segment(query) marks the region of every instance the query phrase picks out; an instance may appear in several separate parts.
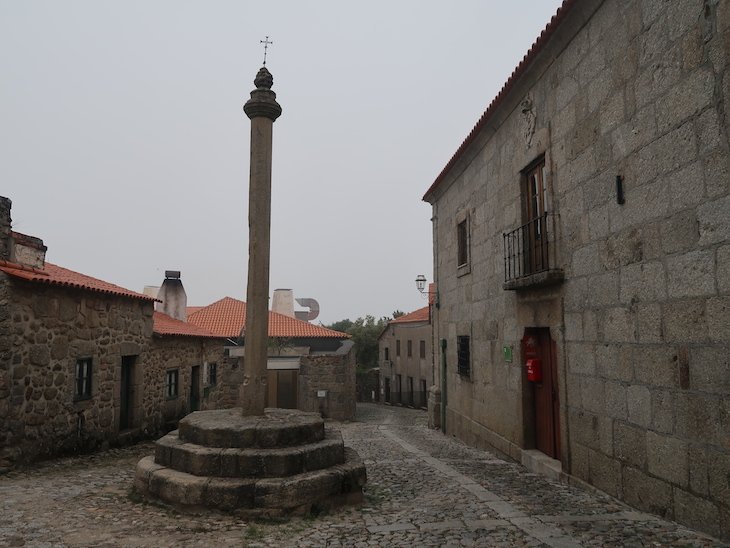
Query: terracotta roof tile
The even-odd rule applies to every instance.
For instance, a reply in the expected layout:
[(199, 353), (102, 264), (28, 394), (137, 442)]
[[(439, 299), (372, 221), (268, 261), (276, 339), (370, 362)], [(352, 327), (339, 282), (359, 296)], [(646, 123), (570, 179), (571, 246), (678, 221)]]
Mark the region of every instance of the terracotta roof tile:
[(205, 329), (190, 323), (181, 321), (161, 312), (155, 311), (153, 315), (153, 330), (155, 334), (160, 335), (185, 336), (196, 337), (203, 337), (216, 338), (216, 335)]
[(389, 323), (398, 323), (425, 322), (429, 322), (429, 307), (427, 306), (422, 308), (405, 315), (399, 317), (395, 319), (390, 321)]
[(188, 317), (192, 314), (206, 307), (200, 306), (187, 306), (186, 309), (186, 316), (188, 316)]
[(52, 285), (69, 287), (112, 295), (148, 301), (155, 301), (156, 299), (89, 276), (46, 262), (43, 269), (37, 269), (6, 261), (0, 261), (0, 270), (13, 277), (33, 282), (38, 282)]
[(514, 70), (500, 91), (490, 104), (449, 161), (423, 196), (422, 200), (427, 201), (430, 196), (439, 186), (447, 174), (477, 136), (490, 119), (498, 107), (507, 96), (517, 81), (521, 78), (537, 55), (541, 52), (563, 20), (579, 0), (564, 0), (560, 7)]
[[(245, 323), (246, 303), (230, 297), (226, 297), (189, 315), (187, 321), (211, 332), (217, 337), (235, 338), (239, 336)], [(301, 338), (336, 338), (341, 339), (350, 338), (348, 334), (332, 330), (284, 315), (269, 311), (268, 333), (270, 337)]]

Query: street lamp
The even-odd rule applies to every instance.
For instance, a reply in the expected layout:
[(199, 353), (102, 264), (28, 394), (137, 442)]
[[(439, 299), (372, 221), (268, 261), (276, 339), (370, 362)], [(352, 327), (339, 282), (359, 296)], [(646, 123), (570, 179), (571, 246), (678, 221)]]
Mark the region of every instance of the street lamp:
[(427, 280), (424, 274), (419, 274), (415, 280), (417, 289), (421, 293), (423, 297), (429, 299), (429, 304), (434, 304), (439, 309), (438, 292), (434, 289), (426, 289)]
[(415, 281), (416, 281), (416, 285), (419, 292), (423, 294), (424, 293), (425, 285), (427, 280), (425, 276), (426, 275), (421, 274), (419, 275), (418, 275)]

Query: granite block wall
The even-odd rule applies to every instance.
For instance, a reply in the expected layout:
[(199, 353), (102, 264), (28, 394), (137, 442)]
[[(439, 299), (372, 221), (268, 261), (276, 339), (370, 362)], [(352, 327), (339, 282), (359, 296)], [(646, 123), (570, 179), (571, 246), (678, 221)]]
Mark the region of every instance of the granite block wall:
[[(519, 343), (527, 327), (546, 327), (557, 345), (561, 443), (560, 454), (563, 470), (637, 507), (658, 513), (724, 538), (730, 538), (730, 491), (726, 480), (730, 464), (730, 322), (730, 123), (726, 114), (730, 98), (730, 4), (716, 1), (590, 0), (576, 3), (563, 23), (432, 196), (435, 274), (441, 307), (435, 311), (435, 338), (447, 339), (447, 431), (478, 445), (489, 444), (518, 458), (521, 449), (530, 447), (533, 421)], [(502, 235), (524, 223), (520, 172), (541, 156), (545, 159), (549, 210), (557, 215), (554, 236), (556, 267), (564, 272), (564, 282), (551, 287), (504, 291), (505, 272)], [(456, 222), (466, 216), (470, 222), (470, 271), (461, 273), (456, 265)], [(472, 336), (472, 374), (468, 378), (455, 373), (457, 335)], [(617, 203), (616, 176), (624, 181), (625, 203)], [(513, 361), (504, 360), (503, 347), (513, 349)]]

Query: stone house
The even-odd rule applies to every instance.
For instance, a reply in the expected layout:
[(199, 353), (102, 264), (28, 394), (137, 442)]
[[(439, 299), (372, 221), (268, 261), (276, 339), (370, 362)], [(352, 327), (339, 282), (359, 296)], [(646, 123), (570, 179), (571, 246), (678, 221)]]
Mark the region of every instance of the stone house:
[(380, 402), (426, 408), (428, 389), (434, 382), (432, 360), (432, 333), (430, 317), (430, 307), (427, 306), (389, 321), (378, 339), (378, 348), (380, 360), (379, 373), (380, 377), (379, 386), (381, 394)]
[[(0, 196), (0, 468), (68, 452), (159, 436), (191, 411), (236, 406), (241, 378), (237, 341), (220, 328), (238, 320), (225, 315), (219, 317), (209, 316), (212, 307), (202, 307), (195, 316), (201, 325), (184, 321), (187, 308), (179, 273), (168, 272), (160, 292), (161, 300), (46, 262), (43, 240), (11, 231), (11, 200)], [(351, 418), (354, 414), (355, 365), (347, 335), (272, 314), (272, 333), (279, 341), (277, 363), (271, 375), (294, 378), (294, 401), (303, 409), (317, 411), (336, 418)], [(275, 406), (284, 403), (275, 390), (271, 399)], [(214, 319), (211, 331), (205, 327), (208, 316)], [(242, 320), (236, 333), (241, 333)]]
[(434, 309), (434, 338), (445, 358), (446, 380), (441, 396), (446, 408), (446, 432), (477, 446), (492, 446), (537, 470), (574, 482), (586, 482), (632, 505), (730, 539), (730, 320), (730, 159), (728, 154), (730, 89), (730, 3), (721, 1), (566, 0), (424, 196), (433, 206), (434, 272), (440, 307)]
[(0, 371), (0, 467), (16, 462), (24, 462), (61, 453), (155, 436), (167, 429), (169, 425), (195, 408), (195, 386), (203, 380), (198, 374), (201, 365), (210, 360), (226, 364), (222, 342), (205, 330), (179, 322), (153, 309), (155, 299), (44, 261), (46, 248), (40, 239), (13, 232), (10, 227), (10, 200), (0, 197)]

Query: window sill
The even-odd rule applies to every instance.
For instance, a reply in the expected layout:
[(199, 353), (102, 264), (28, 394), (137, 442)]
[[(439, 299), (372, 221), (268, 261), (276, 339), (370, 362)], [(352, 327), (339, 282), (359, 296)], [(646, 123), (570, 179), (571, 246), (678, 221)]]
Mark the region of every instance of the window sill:
[(552, 269), (548, 270), (514, 279), (504, 282), (503, 287), (504, 290), (511, 290), (530, 289), (550, 286), (559, 284), (564, 281), (564, 273), (562, 269)]
[(470, 274), (471, 270), (471, 268), (470, 263), (466, 263), (466, 264), (458, 266), (457, 267), (457, 277), (461, 277), (465, 275)]

